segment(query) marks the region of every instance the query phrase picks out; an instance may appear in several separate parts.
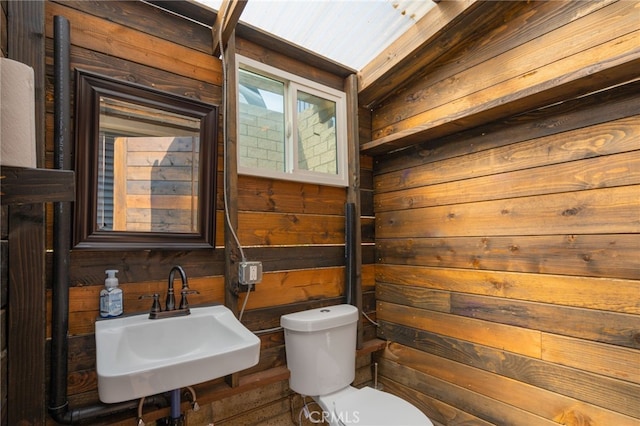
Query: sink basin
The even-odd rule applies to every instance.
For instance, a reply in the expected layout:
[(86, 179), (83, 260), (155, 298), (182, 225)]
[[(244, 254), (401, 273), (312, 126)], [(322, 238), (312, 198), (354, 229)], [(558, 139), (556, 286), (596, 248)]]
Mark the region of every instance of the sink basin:
[(256, 365), (259, 359), (260, 339), (240, 323), (229, 309), (221, 305), (201, 307), (191, 307), (191, 315), (161, 319), (148, 319), (148, 313), (96, 321), (95, 328), (98, 387), (99, 397), (102, 402), (113, 403), (135, 399), (215, 379)]

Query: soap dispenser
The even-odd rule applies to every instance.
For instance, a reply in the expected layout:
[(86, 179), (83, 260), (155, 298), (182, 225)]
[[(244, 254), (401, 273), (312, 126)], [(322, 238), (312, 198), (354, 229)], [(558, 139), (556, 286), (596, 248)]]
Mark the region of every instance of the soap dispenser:
[(119, 271), (117, 270), (106, 270), (105, 288), (100, 291), (100, 316), (104, 318), (109, 317), (116, 317), (122, 315), (123, 311), (123, 294), (122, 289), (118, 288), (118, 279), (115, 274)]

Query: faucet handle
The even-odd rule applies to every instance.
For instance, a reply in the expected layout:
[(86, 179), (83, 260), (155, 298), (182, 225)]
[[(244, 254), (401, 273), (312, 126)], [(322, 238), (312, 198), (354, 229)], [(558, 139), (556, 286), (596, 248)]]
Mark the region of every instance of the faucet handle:
[(153, 294), (141, 295), (138, 299), (140, 300), (148, 298), (153, 298), (153, 302), (150, 310), (150, 314), (154, 314), (160, 312), (161, 312), (161, 306), (159, 300), (159, 296), (158, 292)]
[(179, 307), (179, 309), (188, 309), (189, 307), (187, 296), (189, 294), (200, 294), (199, 291), (186, 288), (185, 288), (181, 290), (181, 299)]

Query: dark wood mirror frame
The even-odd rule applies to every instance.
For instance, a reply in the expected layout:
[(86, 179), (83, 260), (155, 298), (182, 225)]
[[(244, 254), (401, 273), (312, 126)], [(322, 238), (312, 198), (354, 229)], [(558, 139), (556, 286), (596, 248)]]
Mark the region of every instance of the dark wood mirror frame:
[[(217, 155), (218, 107), (197, 100), (160, 91), (140, 85), (76, 69), (76, 85), (75, 124), (76, 134), (75, 167), (77, 179), (74, 231), (74, 249), (116, 250), (165, 248), (166, 249), (194, 249), (215, 247), (215, 218)], [(154, 232), (104, 231), (96, 229), (97, 207), (98, 164), (99, 158), (98, 138), (100, 127), (100, 97), (108, 97), (200, 120), (197, 218), (198, 224), (196, 233), (173, 232)]]

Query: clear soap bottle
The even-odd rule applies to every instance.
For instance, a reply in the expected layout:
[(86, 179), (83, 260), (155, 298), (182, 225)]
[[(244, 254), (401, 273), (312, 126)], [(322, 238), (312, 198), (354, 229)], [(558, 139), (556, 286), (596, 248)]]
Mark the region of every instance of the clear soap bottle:
[(119, 284), (118, 279), (115, 274), (119, 271), (117, 270), (106, 270), (105, 288), (100, 291), (100, 316), (104, 318), (109, 317), (116, 317), (122, 315), (123, 311), (123, 292), (118, 286)]

